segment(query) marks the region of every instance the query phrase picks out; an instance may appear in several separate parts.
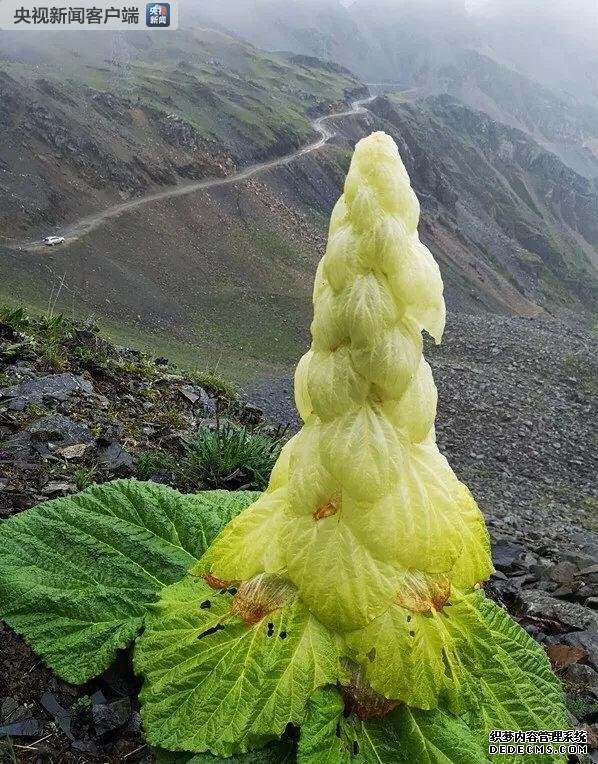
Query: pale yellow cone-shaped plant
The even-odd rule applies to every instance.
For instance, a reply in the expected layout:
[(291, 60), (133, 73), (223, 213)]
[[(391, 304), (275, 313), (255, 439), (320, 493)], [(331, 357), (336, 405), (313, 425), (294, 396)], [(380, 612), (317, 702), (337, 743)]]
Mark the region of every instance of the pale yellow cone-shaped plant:
[[(294, 396), (304, 427), (284, 446), (265, 493), (224, 530), (196, 570), (220, 580), (245, 581), (265, 572), (290, 581), (311, 613), (337, 635), (347, 655), (361, 665), (371, 686), (383, 695), (426, 708), (436, 707), (446, 672), (440, 648), (450, 640), (440, 614), (459, 611), (459, 599), (491, 573), (488, 536), (481, 513), (467, 488), (458, 480), (436, 445), (434, 428), (437, 394), (430, 367), (422, 355), (422, 328), (440, 342), (446, 318), (439, 267), (418, 236), (419, 205), (393, 139), (380, 131), (358, 142), (342, 194), (332, 214), (327, 250), (316, 272), (311, 348), (297, 365)], [(376, 644), (379, 655), (389, 650), (388, 661), (373, 661)]]

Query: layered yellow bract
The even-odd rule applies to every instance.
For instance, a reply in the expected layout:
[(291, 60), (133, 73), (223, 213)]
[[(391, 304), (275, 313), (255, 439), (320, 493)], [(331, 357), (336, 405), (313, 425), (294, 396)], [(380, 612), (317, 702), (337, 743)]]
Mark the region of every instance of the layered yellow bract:
[[(313, 614), (347, 643), (353, 656), (359, 658), (361, 643), (370, 645), (372, 634), (389, 630), (398, 650), (410, 650), (408, 636), (434, 641), (443, 638), (442, 625), (435, 616), (491, 573), (488, 538), (483, 519), (468, 489), (460, 483), (436, 446), (434, 426), (437, 394), (430, 367), (422, 356), (422, 328), (440, 342), (445, 320), (442, 279), (435, 260), (418, 238), (419, 205), (393, 139), (379, 131), (358, 142), (342, 194), (332, 213), (327, 250), (316, 272), (311, 347), (296, 367), (295, 398), (304, 427), (284, 446), (265, 493), (224, 530), (197, 569), (224, 580), (246, 580), (261, 573), (277, 573), (289, 579)], [(433, 700), (415, 700), (415, 705), (432, 706)]]

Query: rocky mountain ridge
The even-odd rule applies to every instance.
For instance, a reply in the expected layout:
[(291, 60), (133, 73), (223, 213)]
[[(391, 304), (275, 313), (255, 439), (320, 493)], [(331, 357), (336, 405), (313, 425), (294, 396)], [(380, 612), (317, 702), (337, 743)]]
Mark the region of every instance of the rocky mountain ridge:
[(76, 37), (71, 48), (65, 44), (53, 46), (43, 33), (35, 44), (11, 47), (11, 32), (0, 54), (0, 122), (4, 137), (0, 151), (0, 225), (6, 242), (41, 233), (119, 201), (145, 195), (154, 190), (207, 177), (225, 177), (244, 165), (288, 153), (314, 138), (310, 118), (340, 108), (367, 91), (354, 75), (337, 65), (306, 58), (297, 60), (268, 54), (217, 30), (201, 29), (177, 35), (176, 42), (162, 50), (163, 62), (157, 66), (151, 40), (139, 46), (134, 35), (124, 36), (120, 51), (111, 51)]
[[(426, 225), (439, 225), (468, 241), (467, 252), (478, 252), (477, 261), (504, 275), (524, 298), (540, 304), (573, 308), (576, 303), (591, 312), (598, 303), (598, 227), (598, 196), (594, 184), (562, 164), (555, 155), (547, 152), (521, 131), (495, 122), (484, 114), (470, 109), (450, 96), (436, 96), (413, 103), (379, 97), (369, 108), (381, 121), (380, 126), (395, 137), (415, 188), (427, 213)], [(437, 246), (437, 255), (442, 260), (442, 248)]]
[[(552, 20), (556, 9), (529, 2), (524, 13), (503, 2), (473, 8), (450, 0), (417, 2), (410, 0), (363, 0), (345, 6), (336, 0), (293, 0), (283, 6), (274, 0), (255, 0), (250, 4), (229, 0), (213, 0), (202, 5), (202, 14), (266, 49), (297, 51), (341, 63), (383, 91), (395, 88), (414, 98), (450, 93), (472, 108), (486, 112), (492, 119), (523, 130), (577, 172), (592, 178), (598, 177), (598, 110), (592, 46), (581, 46), (565, 31), (566, 25), (561, 18), (562, 33)], [(580, 21), (592, 29), (594, 13), (580, 7)], [(531, 55), (525, 37), (536, 40), (536, 55)], [(518, 25), (519, 33), (513, 36), (509, 24)]]

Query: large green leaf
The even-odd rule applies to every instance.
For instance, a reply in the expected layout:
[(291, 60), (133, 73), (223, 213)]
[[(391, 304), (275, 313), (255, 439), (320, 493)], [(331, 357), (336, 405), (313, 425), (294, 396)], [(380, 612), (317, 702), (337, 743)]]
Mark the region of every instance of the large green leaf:
[[(285, 738), (272, 742), (261, 748), (242, 754), (234, 755), (225, 760), (226, 764), (295, 764), (296, 760), (295, 744), (292, 740)], [(155, 754), (155, 764), (219, 764), (223, 764), (223, 759), (208, 753), (192, 754), (188, 753), (167, 751), (163, 749), (156, 749)]]
[[(480, 593), (472, 593), (454, 604), (456, 613), (441, 621), (454, 645), (454, 650), (446, 652), (448, 672), (451, 680), (450, 700), (455, 710), (459, 710), (480, 739), (487, 742), (490, 730), (546, 730), (567, 729), (569, 725), (562, 687), (552, 670), (545, 652), (504, 610)], [(509, 764), (524, 764), (529, 761), (529, 755), (493, 756), (493, 761)], [(567, 757), (558, 755), (536, 755), (537, 762), (564, 762)]]
[[(430, 710), (436, 707), (446, 682), (443, 649), (450, 642), (436, 620), (426, 613), (415, 613), (397, 605), (392, 605), (387, 611), (363, 628), (347, 635), (346, 642), (349, 655), (363, 667), (366, 679), (374, 690), (385, 697), (400, 700), (410, 705)], [(453, 618), (453, 608), (449, 608), (448, 618)]]
[(314, 694), (309, 703), (309, 711), (306, 721), (302, 727), (299, 745), (298, 764), (486, 764), (488, 759), (479, 740), (461, 719), (447, 712), (439, 710), (425, 712), (402, 705), (380, 718), (373, 718), (363, 721), (353, 716), (345, 718), (343, 700), (335, 688), (326, 688)]
[(385, 737), (385, 730), (392, 726), (394, 738), (399, 742), (394, 761), (398, 764), (465, 764), (486, 764), (488, 758), (484, 749), (484, 742), (459, 718), (443, 710), (423, 711), (402, 705), (384, 719), (364, 723), (365, 730), (375, 727), (378, 737)]
[(352, 724), (343, 717), (344, 703), (340, 693), (333, 687), (327, 687), (316, 691), (309, 700), (307, 717), (301, 728), (297, 758), (298, 764), (344, 764), (351, 761), (355, 752), (354, 747), (356, 736)]
[(76, 495), (44, 503), (0, 523), (0, 617), (21, 634), (54, 671), (69, 682), (82, 683), (106, 668), (119, 648), (127, 646), (139, 632), (148, 607), (155, 600), (163, 587), (181, 579), (225, 524), (257, 497), (256, 493), (214, 491), (187, 497), (166, 486), (129, 480), (120, 480), (90, 488)]
[(399, 700), (411, 706), (432, 710), (448, 698), (448, 705), (455, 713), (466, 713), (470, 725), (485, 739), (491, 729), (562, 729), (567, 723), (561, 687), (542, 648), (499, 607), (479, 591), (464, 595), (454, 588), (449, 602), (440, 612), (414, 613), (398, 605), (394, 605), (364, 628), (348, 634), (346, 640), (348, 654), (363, 667), (365, 677), (374, 690), (385, 697)]
[(164, 590), (160, 600), (147, 619), (145, 631), (135, 648), (135, 668), (145, 679), (141, 694), (143, 719), (149, 743), (168, 749), (199, 752), (208, 751), (223, 756), (246, 751), (282, 734), (289, 723), (302, 724), (308, 697), (319, 687), (336, 681), (339, 675), (339, 662), (336, 641), (295, 596), (249, 626), (235, 612), (233, 595), (230, 590), (216, 591), (200, 578), (189, 576), (182, 581)]

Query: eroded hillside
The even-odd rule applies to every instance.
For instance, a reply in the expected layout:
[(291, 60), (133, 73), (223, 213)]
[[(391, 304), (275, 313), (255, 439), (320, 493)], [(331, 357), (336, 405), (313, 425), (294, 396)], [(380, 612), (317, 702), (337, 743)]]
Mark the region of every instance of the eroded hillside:
[(86, 212), (94, 212), (116, 201), (137, 197), (167, 186), (211, 176), (227, 175), (251, 162), (286, 153), (314, 138), (309, 118), (337, 107), (367, 91), (357, 78), (337, 65), (311, 60), (267, 54), (220, 31), (197, 28), (160, 44), (156, 52), (154, 41), (142, 33), (120, 35), (110, 41), (88, 41), (71, 32), (55, 46), (52, 35), (41, 34), (23, 45), (7, 32), (0, 53), (0, 122), (3, 138), (0, 148), (0, 225), (5, 241), (19, 241), (23, 234), (41, 234), (45, 229), (67, 224)]

